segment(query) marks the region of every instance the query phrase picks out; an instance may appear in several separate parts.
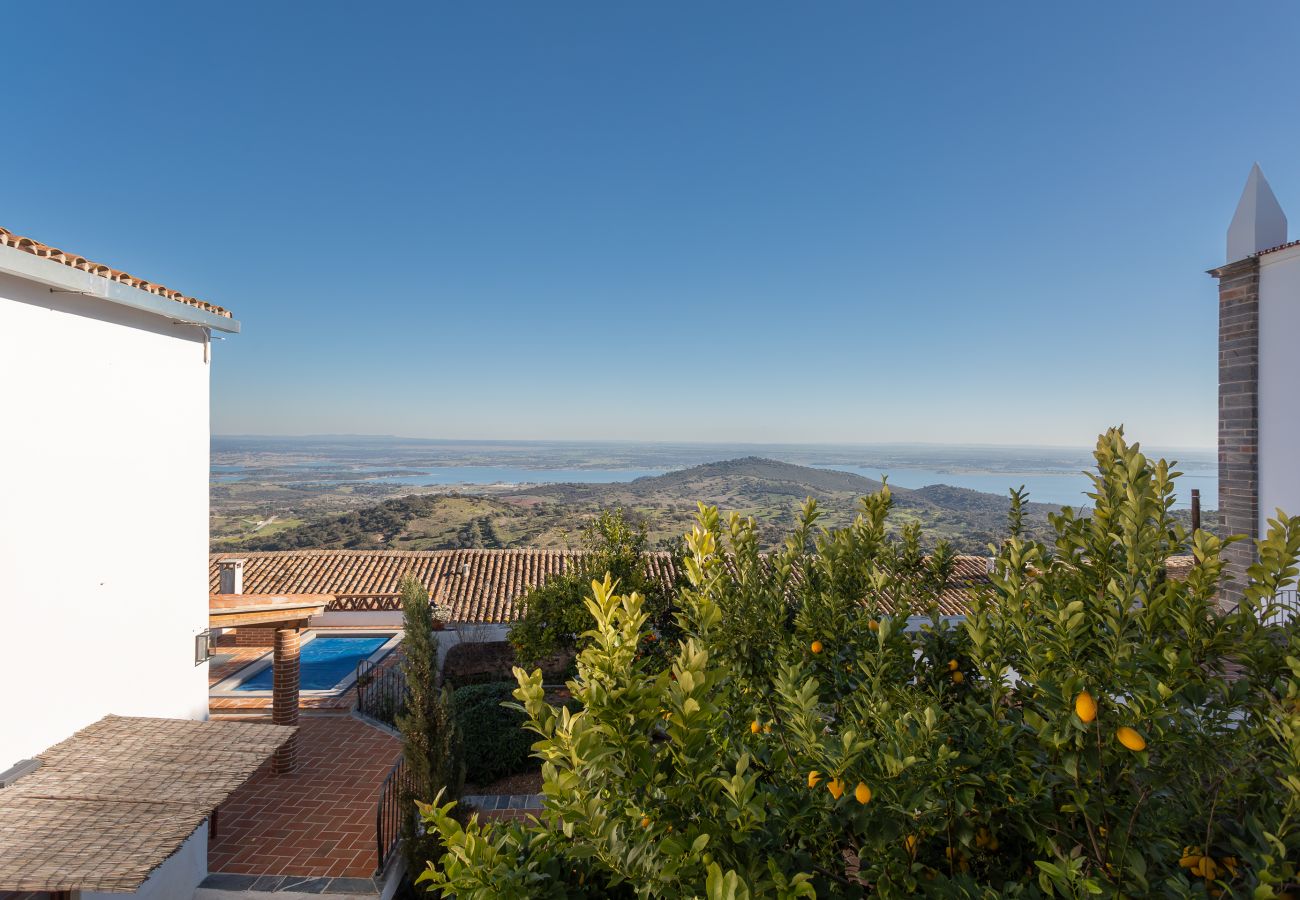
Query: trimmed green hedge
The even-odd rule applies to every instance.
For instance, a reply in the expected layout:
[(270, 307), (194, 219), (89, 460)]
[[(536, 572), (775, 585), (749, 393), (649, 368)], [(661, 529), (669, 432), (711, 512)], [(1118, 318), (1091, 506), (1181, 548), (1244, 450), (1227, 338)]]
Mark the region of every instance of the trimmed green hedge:
[(518, 686), (513, 682), (498, 682), (470, 685), (456, 689), (453, 694), (453, 705), (462, 736), (467, 781), (482, 786), (503, 777), (525, 771), (533, 767), (529, 757), (530, 747), (539, 738), (523, 727), (527, 717), (521, 712), (503, 707), (502, 703), (515, 702), (511, 692)]

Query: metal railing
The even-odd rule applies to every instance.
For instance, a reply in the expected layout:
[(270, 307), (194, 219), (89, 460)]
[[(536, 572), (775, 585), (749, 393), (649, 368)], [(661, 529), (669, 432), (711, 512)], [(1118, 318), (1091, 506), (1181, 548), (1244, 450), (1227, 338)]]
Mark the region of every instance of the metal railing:
[[(1300, 591), (1293, 589), (1276, 592), (1270, 600), (1259, 604), (1258, 612), (1261, 624), (1271, 626), (1280, 626), (1295, 622), (1300, 622)], [(1225, 614), (1235, 612), (1240, 608), (1240, 603), (1236, 603), (1224, 610)]]
[(411, 785), (404, 759), (399, 759), (390, 770), (379, 789), (376, 809), (377, 875), (383, 872), (401, 838), (403, 815), (414, 815), (414, 807), (410, 800)]
[(380, 669), (371, 660), (358, 661), (355, 684), (357, 699), (357, 711), (363, 715), (395, 728), (397, 717), (406, 711), (408, 692), (405, 679), (399, 666), (393, 665)]
[(1300, 620), (1300, 596), (1296, 590), (1283, 590), (1274, 595), (1269, 603), (1261, 608), (1261, 622), (1266, 625), (1279, 626)]

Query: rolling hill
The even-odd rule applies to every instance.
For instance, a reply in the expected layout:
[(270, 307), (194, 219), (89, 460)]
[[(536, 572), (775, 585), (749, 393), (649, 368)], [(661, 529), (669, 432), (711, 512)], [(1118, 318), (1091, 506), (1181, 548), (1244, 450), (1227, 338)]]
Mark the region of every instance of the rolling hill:
[[(460, 547), (559, 547), (576, 545), (583, 525), (601, 508), (622, 507), (646, 522), (653, 542), (672, 540), (690, 528), (698, 501), (756, 518), (764, 541), (773, 546), (790, 527), (805, 497), (816, 498), (824, 511), (823, 525), (847, 524), (857, 512), (859, 498), (880, 489), (880, 482), (847, 472), (800, 466), (753, 456), (701, 465), (617, 484), (544, 484), (486, 496), (455, 494), (424, 494), (386, 500), (345, 512), (320, 514), (302, 524), (242, 540), (214, 540), (214, 550), (267, 550), (313, 548), (400, 549), (448, 549)], [(945, 537), (961, 552), (981, 553), (1004, 535), (1008, 498), (939, 484), (918, 490), (892, 488), (896, 509), (891, 521), (895, 528), (913, 520), (921, 524), (929, 542)], [(1045, 529), (1051, 506), (1030, 503), (1027, 519), (1032, 530)]]

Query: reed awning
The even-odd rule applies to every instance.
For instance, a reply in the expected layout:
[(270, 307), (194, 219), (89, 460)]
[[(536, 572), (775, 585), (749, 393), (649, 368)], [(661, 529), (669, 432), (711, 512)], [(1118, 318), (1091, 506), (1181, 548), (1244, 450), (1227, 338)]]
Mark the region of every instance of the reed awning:
[(42, 766), (0, 791), (0, 891), (96, 891), (127, 894), (138, 889), (155, 869), (180, 848), (214, 810), (296, 732), (296, 728), (256, 723), (109, 716), (38, 755)]

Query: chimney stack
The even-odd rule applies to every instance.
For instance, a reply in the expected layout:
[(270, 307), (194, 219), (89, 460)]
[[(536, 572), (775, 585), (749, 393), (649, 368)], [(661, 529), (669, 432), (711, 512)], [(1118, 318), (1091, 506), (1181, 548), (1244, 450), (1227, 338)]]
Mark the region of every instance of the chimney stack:
[(242, 559), (223, 559), (218, 561), (219, 575), (219, 594), (243, 594), (243, 571), (246, 560)]

